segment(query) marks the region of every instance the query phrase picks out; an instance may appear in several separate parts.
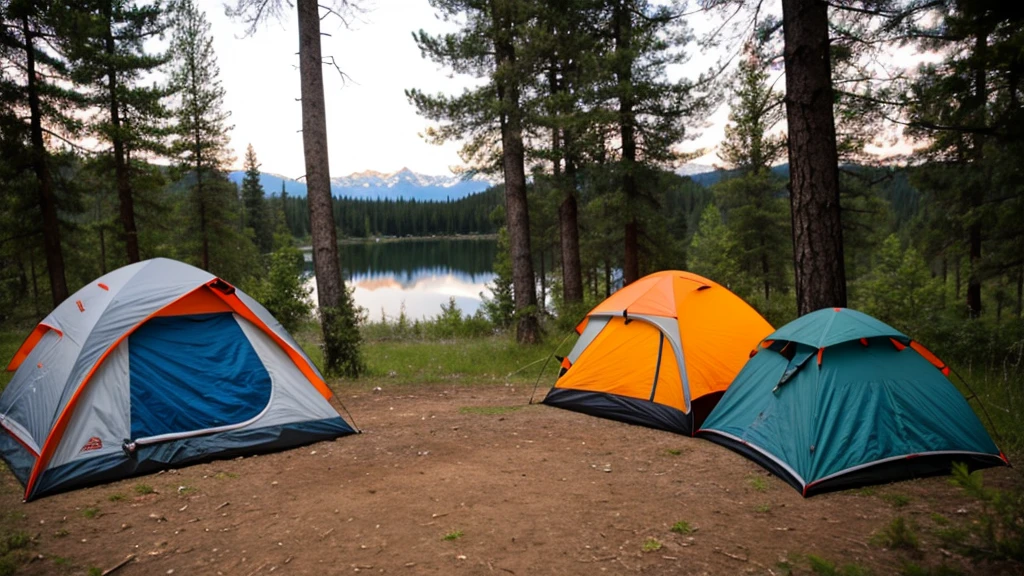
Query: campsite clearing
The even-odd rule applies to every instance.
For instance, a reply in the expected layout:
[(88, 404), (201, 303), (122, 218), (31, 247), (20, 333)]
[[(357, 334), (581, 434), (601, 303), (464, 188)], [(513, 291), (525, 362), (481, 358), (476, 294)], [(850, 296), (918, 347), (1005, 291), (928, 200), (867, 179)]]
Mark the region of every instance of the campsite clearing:
[[(839, 566), (856, 565), (877, 574), (897, 573), (909, 563), (933, 569), (941, 565), (970, 574), (1018, 573), (1020, 565), (974, 563), (959, 555), (950, 537), (977, 519), (982, 505), (940, 477), (805, 498), (749, 460), (709, 442), (540, 405), (525, 406), (530, 389), (503, 385), (388, 387), (376, 392), (362, 386), (338, 392), (364, 433), (274, 454), (217, 461), (46, 497), (23, 505), (21, 487), (6, 469), (0, 476), (0, 533), (30, 537), (19, 574), (84, 574), (94, 568), (102, 572), (133, 558), (114, 574), (228, 574), (232, 575), (381, 573), (390, 574), (806, 574), (821, 561)], [(917, 550), (888, 550), (880, 544), (896, 519), (916, 537)], [(1004, 488), (1021, 479), (1012, 468), (985, 470), (985, 484)]]

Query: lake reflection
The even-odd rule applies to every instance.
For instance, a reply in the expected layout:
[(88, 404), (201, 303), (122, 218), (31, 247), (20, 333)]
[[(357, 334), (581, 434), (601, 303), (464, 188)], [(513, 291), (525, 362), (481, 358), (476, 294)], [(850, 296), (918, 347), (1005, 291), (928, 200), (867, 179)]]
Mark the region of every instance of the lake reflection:
[[(368, 310), (370, 321), (381, 321), (382, 314), (392, 320), (398, 316), (404, 304), (406, 316), (412, 319), (428, 318), (439, 314), (441, 305), (454, 298), (458, 307), (466, 314), (474, 314), (481, 306), (481, 293), (490, 298), (492, 293), (484, 285), (494, 280), (493, 266), (496, 250), (496, 241), (492, 239), (449, 239), (421, 240), (420, 239), (339, 245), (343, 273), (348, 284), (355, 286), (354, 296), (356, 305)], [(310, 252), (306, 252), (306, 271), (312, 276), (313, 270)], [(314, 290), (313, 299), (315, 303), (315, 278), (311, 277), (310, 284)]]

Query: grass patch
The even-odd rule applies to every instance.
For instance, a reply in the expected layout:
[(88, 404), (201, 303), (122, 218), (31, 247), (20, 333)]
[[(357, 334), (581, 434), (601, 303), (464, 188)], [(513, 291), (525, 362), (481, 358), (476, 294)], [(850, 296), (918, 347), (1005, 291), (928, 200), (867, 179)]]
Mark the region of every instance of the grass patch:
[(96, 567), (90, 567), (87, 573), (88, 575), (89, 576), (103, 576), (104, 571), (100, 568)]
[(650, 537), (644, 543), (642, 547), (643, 552), (654, 552), (660, 550), (664, 545), (658, 540), (656, 538)]
[(921, 566), (913, 562), (907, 561), (901, 567), (899, 574), (902, 576), (962, 576), (963, 572), (957, 568), (944, 564), (930, 568)]
[(892, 549), (915, 550), (918, 548), (918, 540), (913, 527), (908, 521), (901, 516), (897, 516), (884, 528), (873, 536), (871, 542), (877, 546)]
[(442, 539), (446, 541), (453, 541), (458, 539), (464, 536), (464, 532), (461, 530), (453, 530), (443, 535)]
[(765, 492), (769, 489), (769, 484), (767, 480), (763, 477), (757, 474), (748, 476), (747, 481), (750, 486), (756, 491), (761, 492)]
[(931, 520), (938, 526), (945, 526), (949, 524), (950, 520), (941, 514), (937, 513), (931, 513), (930, 516)]
[(840, 566), (824, 558), (809, 553), (806, 557), (811, 572), (820, 576), (867, 576), (871, 574), (870, 570), (857, 564), (847, 564)]
[[(543, 369), (542, 384), (550, 384), (557, 376), (559, 364), (553, 360), (544, 362), (566, 334), (549, 333), (543, 342), (535, 345), (520, 345), (515, 342), (514, 333), (457, 339), (454, 346), (451, 341), (419, 339), (391, 340), (368, 338), (364, 335), (366, 345), (362, 349), (368, 370), (358, 384), (368, 387), (390, 385), (404, 385), (459, 382), (474, 383), (501, 382), (532, 386)], [(573, 337), (560, 347), (561, 353), (571, 349)], [(302, 343), (308, 354), (311, 348)]]
[(523, 406), (488, 406), (460, 407), (459, 412), (463, 414), (499, 415), (513, 412), (525, 407)]
[(886, 494), (881, 497), (883, 501), (887, 502), (889, 504), (894, 508), (898, 509), (907, 506), (911, 501), (910, 497), (900, 494)]
[(67, 536), (71, 533), (66, 529), (61, 529), (54, 532), (53, 535), (54, 538), (62, 538)]
[(133, 488), (134, 492), (139, 495), (146, 495), (155, 493), (155, 489), (150, 485), (142, 483), (136, 484)]
[(114, 493), (107, 497), (108, 501), (113, 502), (117, 502), (125, 500), (126, 496), (121, 493)]
[(679, 449), (670, 448), (665, 450), (665, 453), (672, 456), (677, 456), (681, 455), (683, 451)]
[(770, 512), (773, 506), (769, 503), (764, 503), (755, 507), (754, 511), (761, 514), (765, 514)]
[(213, 477), (218, 480), (236, 479), (240, 476), (236, 473), (230, 472), (217, 472)]
[(99, 516), (100, 510), (94, 507), (83, 509), (82, 513), (83, 517), (89, 519), (93, 519)]
[(680, 534), (690, 534), (694, 533), (697, 529), (685, 521), (677, 521), (670, 529), (672, 532)]
[(14, 574), (18, 571), (19, 567), (31, 560), (31, 554), (28, 549), (33, 543), (32, 538), (27, 532), (21, 531), (17, 531), (4, 535), (0, 540), (0, 576), (8, 576)]
[(877, 491), (875, 488), (869, 487), (864, 487), (859, 489), (858, 489), (856, 493), (861, 496), (870, 497), (875, 495)]

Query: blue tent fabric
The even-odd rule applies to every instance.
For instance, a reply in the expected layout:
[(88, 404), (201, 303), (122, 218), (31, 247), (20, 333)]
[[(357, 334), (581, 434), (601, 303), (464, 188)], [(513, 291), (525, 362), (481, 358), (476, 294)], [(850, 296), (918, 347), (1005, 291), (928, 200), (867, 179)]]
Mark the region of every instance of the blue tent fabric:
[(772, 341), (783, 341), (800, 343), (817, 348), (821, 348), (861, 338), (890, 337), (903, 341), (909, 340), (906, 335), (869, 315), (847, 308), (826, 308), (805, 315), (780, 328), (765, 339)]
[(269, 403), (272, 388), (270, 376), (230, 312), (187, 316), (158, 317), (147, 322), (129, 337), (129, 354), (132, 439), (215, 428), (241, 423), (256, 417)]
[[(859, 312), (853, 324), (834, 330), (833, 318), (853, 311), (829, 312), (802, 318), (778, 331), (793, 338), (789, 351), (775, 343), (758, 351), (741, 371), (697, 434), (754, 459), (806, 495), (850, 486), (951, 471), (951, 462), (962, 461), (974, 468), (1007, 464), (1005, 459), (959, 390), (928, 360), (911, 347), (894, 346), (890, 338), (898, 332)], [(820, 362), (813, 353), (815, 342), (840, 342), (820, 349)]]

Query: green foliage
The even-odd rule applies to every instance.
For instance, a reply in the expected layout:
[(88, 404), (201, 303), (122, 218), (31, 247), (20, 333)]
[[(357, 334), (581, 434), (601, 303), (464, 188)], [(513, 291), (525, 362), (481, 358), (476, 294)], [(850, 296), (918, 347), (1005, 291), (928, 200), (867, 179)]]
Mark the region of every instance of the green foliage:
[(134, 492), (139, 495), (147, 495), (155, 493), (156, 491), (152, 486), (144, 483), (139, 483), (134, 486), (133, 489)]
[(894, 508), (898, 509), (906, 506), (910, 503), (911, 499), (904, 495), (900, 494), (890, 493), (882, 496), (882, 499)]
[(642, 551), (646, 553), (650, 552), (654, 552), (658, 551), (662, 549), (663, 545), (660, 541), (652, 537), (648, 537), (645, 541), (642, 546)]
[(443, 535), (442, 539), (446, 541), (453, 541), (458, 539), (464, 536), (464, 532), (461, 530), (453, 530)]
[(763, 476), (755, 474), (748, 476), (747, 480), (750, 485), (755, 491), (760, 492), (766, 492), (769, 487), (769, 483)]
[(876, 263), (870, 272), (857, 282), (857, 301), (860, 309), (910, 334), (920, 333), (929, 325), (934, 323), (934, 312), (940, 309), (940, 287), (937, 280), (933, 278), (925, 263), (913, 247), (904, 248), (896, 235), (892, 234), (885, 240), (881, 249), (876, 256)]
[(498, 231), (497, 250), (494, 265), (495, 278), (488, 287), (493, 295), (489, 298), (483, 298), (481, 307), (485, 315), (496, 328), (504, 330), (511, 327), (515, 317), (515, 305), (512, 287), (512, 266), (507, 228), (503, 227)]
[(12, 533), (0, 534), (0, 576), (7, 576), (15, 574), (22, 565), (30, 561), (31, 556), (28, 550), (34, 542), (31, 536), (27, 533), (23, 531), (17, 531)]
[(674, 523), (670, 530), (675, 533), (682, 534), (690, 534), (695, 532), (696, 528), (692, 527), (688, 522), (684, 521), (679, 521)]
[(984, 485), (982, 470), (971, 472), (966, 464), (954, 462), (951, 483), (963, 489), (966, 494), (978, 500), (983, 504), (983, 508), (976, 522), (970, 525), (980, 544), (966, 546), (966, 550), (973, 555), (995, 559), (1024, 560), (1024, 523), (1020, 522), (1024, 514), (1024, 493), (1018, 489), (1004, 490), (989, 488)]
[(740, 267), (736, 258), (737, 246), (736, 241), (730, 229), (724, 225), (719, 208), (713, 204), (708, 204), (702, 215), (698, 229), (691, 242), (688, 253), (690, 270), (714, 281), (738, 293), (746, 293), (748, 282), (741, 273)]
[(911, 523), (901, 516), (897, 516), (887, 525), (880, 531), (873, 535), (871, 540), (873, 544), (886, 548), (893, 549), (916, 550), (918, 547), (918, 540), (914, 529)]
[(907, 561), (902, 564), (899, 572), (900, 576), (960, 576), (964, 573), (956, 568), (943, 563), (935, 567), (923, 567), (913, 562)]
[(340, 306), (333, 308), (320, 307), (319, 312), (321, 324), (324, 328), (322, 348), (327, 363), (324, 367), (326, 374), (352, 378), (356, 378), (367, 369), (361, 353), (362, 338), (358, 325), (359, 321), (352, 298), (351, 291), (343, 286)]
[(773, 506), (769, 503), (763, 503), (755, 507), (755, 512), (763, 514), (770, 512)]
[(856, 564), (846, 564), (838, 567), (832, 562), (826, 559), (816, 555), (808, 554), (806, 558), (812, 572), (820, 576), (868, 576), (871, 572), (866, 568)]
[(94, 507), (86, 508), (82, 511), (82, 516), (88, 519), (92, 519), (96, 518), (99, 514), (99, 509)]
[(254, 150), (251, 144), (247, 147), (244, 161), (245, 175), (241, 187), (241, 195), (243, 204), (246, 227), (251, 230), (257, 247), (262, 254), (269, 253), (273, 248), (273, 235), (274, 231), (269, 208), (265, 200), (265, 192), (260, 181), (259, 164)]
[(248, 287), (248, 294), (258, 301), (290, 332), (297, 329), (302, 322), (309, 318), (313, 305), (310, 299), (311, 289), (306, 287), (302, 276), (304, 263), (303, 255), (298, 249), (291, 246), (284, 246), (274, 251), (269, 258), (269, 272), (253, 282)]
[(112, 502), (116, 502), (121, 501), (125, 499), (125, 495), (121, 493), (113, 493), (108, 496), (108, 501)]

